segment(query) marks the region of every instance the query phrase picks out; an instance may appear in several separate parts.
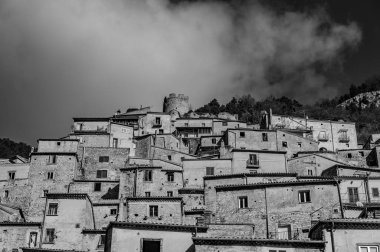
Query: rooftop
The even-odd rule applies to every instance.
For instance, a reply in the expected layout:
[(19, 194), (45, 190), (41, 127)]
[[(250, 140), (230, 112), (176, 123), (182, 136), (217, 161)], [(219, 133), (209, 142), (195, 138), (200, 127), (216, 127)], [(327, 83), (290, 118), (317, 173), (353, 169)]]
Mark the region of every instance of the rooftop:
[(174, 224), (149, 223), (133, 222), (110, 222), (108, 228), (123, 228), (132, 229), (147, 230), (168, 231), (190, 232), (200, 232), (204, 233), (207, 231), (207, 227), (205, 226), (186, 225)]

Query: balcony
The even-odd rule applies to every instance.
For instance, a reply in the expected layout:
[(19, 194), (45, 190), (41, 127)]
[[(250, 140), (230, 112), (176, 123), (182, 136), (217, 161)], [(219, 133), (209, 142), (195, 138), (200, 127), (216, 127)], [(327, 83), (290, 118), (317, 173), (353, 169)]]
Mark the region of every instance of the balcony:
[(161, 121), (157, 121), (153, 123), (152, 128), (161, 128), (162, 126), (162, 125)]
[(297, 230), (295, 231), (291, 231), (293, 232), (288, 231), (280, 232), (269, 232), (269, 239), (284, 240), (304, 240), (305, 238), (306, 237), (302, 237), (301, 232)]
[(250, 160), (250, 159), (246, 161), (246, 167), (249, 168), (258, 168), (260, 167), (259, 162), (259, 160)]
[(350, 142), (350, 137), (346, 135), (342, 135), (338, 137), (339, 142), (343, 143), (347, 143)]

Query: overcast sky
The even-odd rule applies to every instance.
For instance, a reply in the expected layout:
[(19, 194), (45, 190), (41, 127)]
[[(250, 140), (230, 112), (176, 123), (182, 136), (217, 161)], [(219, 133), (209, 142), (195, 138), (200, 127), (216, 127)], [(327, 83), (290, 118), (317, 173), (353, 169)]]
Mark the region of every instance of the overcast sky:
[(194, 109), (216, 97), (222, 104), (235, 96), (251, 93), (256, 99), (262, 99), (270, 95), (285, 95), (305, 103), (344, 93), (352, 83), (357, 84), (379, 72), (380, 60), (379, 52), (380, 36), (379, 0), (351, 1), (343, 0), (315, 1), (313, 6), (300, 6), (300, 0), (272, 1), (264, 6), (256, 1), (197, 1), (187, 1), (171, 4), (164, 0), (113, 0), (109, 1), (91, 0), (0, 0), (0, 137), (5, 137), (35, 145), (37, 138), (61, 137), (68, 134), (73, 116), (110, 116), (118, 109), (125, 111), (128, 107), (151, 106), (160, 112), (163, 98), (171, 92), (189, 95)]

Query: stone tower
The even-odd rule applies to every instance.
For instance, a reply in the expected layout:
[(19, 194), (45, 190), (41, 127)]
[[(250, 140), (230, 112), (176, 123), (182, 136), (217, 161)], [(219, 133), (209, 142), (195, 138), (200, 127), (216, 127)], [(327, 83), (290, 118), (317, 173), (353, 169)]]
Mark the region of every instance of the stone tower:
[(165, 97), (163, 107), (163, 112), (173, 114), (171, 115), (177, 114), (178, 116), (182, 116), (188, 112), (190, 111), (189, 97), (182, 94), (180, 94), (176, 95), (175, 93), (171, 93), (168, 97)]

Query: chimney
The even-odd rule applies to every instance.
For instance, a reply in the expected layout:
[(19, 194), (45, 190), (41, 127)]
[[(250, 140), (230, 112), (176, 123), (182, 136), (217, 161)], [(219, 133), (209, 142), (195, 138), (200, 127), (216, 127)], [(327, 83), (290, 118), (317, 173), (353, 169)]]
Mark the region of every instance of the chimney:
[(268, 129), (272, 129), (272, 110), (270, 107), (269, 112), (268, 125)]

